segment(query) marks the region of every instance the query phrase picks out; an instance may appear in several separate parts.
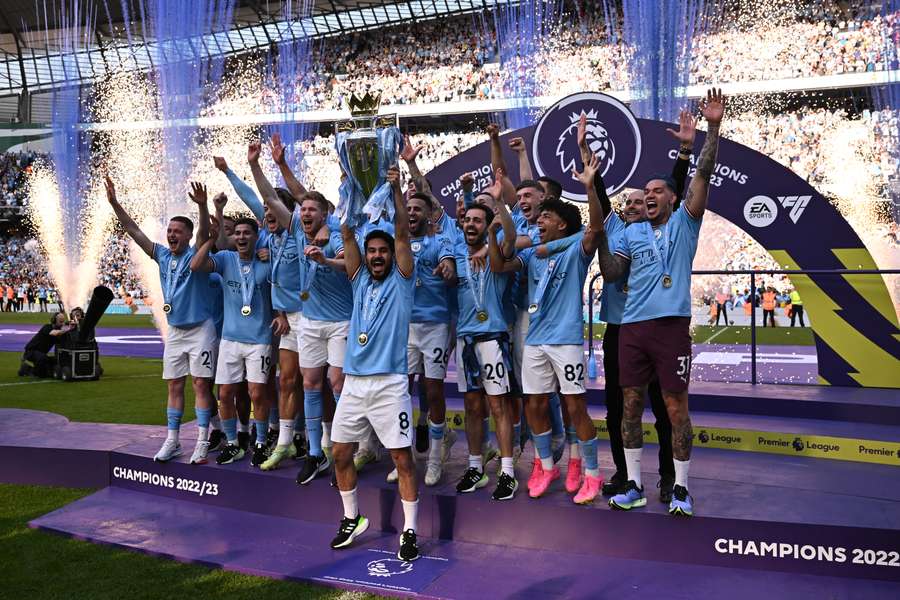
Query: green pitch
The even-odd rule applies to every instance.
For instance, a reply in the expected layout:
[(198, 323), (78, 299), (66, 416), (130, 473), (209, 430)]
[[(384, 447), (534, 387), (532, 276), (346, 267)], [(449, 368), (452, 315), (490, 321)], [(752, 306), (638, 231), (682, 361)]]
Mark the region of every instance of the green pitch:
[(10, 598), (39, 598), (43, 600), (82, 598), (118, 600), (124, 598), (132, 600), (163, 598), (247, 598), (295, 600), (299, 598), (322, 599), (351, 599), (376, 598), (365, 594), (343, 592), (305, 584), (267, 579), (181, 563), (63, 537), (28, 528), (27, 522), (89, 494), (94, 490), (0, 484), (0, 563), (4, 564), (3, 595)]
[[(0, 484), (0, 564), (5, 564), (2, 587), (4, 597), (52, 599), (83, 598), (101, 599), (200, 598), (249, 598), (282, 599), (313, 598), (358, 599), (374, 597), (292, 582), (278, 581), (189, 565), (62, 537), (27, 528), (27, 522), (89, 494), (91, 490)], [(161, 360), (103, 357), (104, 375), (99, 381), (72, 383), (16, 377), (20, 354), (0, 351), (0, 408), (23, 408), (54, 412), (76, 421), (164, 425), (166, 386), (161, 379)], [(185, 420), (193, 420), (193, 397), (189, 393), (186, 403)]]

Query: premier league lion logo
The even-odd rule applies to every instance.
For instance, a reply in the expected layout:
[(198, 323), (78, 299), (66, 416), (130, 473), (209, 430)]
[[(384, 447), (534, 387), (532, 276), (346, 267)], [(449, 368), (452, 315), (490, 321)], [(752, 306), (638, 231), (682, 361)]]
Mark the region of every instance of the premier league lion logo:
[(407, 573), (413, 570), (413, 564), (402, 560), (385, 558), (372, 561), (367, 564), (368, 574), (374, 577), (390, 577)]
[(555, 179), (563, 186), (563, 199), (584, 202), (587, 198), (583, 187), (572, 175), (573, 169), (581, 169), (581, 158), (577, 142), (577, 127), (582, 113), (587, 117), (586, 140), (590, 150), (600, 158), (602, 175), (610, 196), (624, 187), (636, 170), (641, 154), (641, 134), (637, 120), (627, 107), (615, 98), (601, 93), (587, 92), (568, 96), (546, 110), (535, 128), (532, 143), (532, 153), (537, 174)]
[(581, 168), (580, 159), (580, 154), (577, 147), (577, 128), (581, 115), (585, 114), (587, 119), (586, 134), (586, 141), (591, 152), (600, 158), (601, 170), (601, 176), (605, 176), (615, 161), (615, 146), (609, 136), (609, 132), (602, 122), (598, 120), (597, 110), (590, 110), (586, 112), (573, 113), (569, 116), (570, 126), (563, 131), (559, 138), (556, 153), (560, 160), (561, 172), (570, 173), (576, 168)]

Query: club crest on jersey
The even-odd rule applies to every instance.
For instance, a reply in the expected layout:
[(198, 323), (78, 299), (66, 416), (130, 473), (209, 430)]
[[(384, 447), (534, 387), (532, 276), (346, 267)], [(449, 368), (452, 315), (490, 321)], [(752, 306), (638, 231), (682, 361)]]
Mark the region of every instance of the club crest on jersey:
[(552, 178), (562, 185), (564, 199), (581, 202), (588, 200), (583, 186), (572, 174), (573, 169), (581, 170), (582, 166), (577, 140), (578, 122), (583, 114), (586, 118), (586, 141), (589, 148), (600, 160), (600, 172), (607, 186), (607, 193), (612, 195), (624, 187), (636, 170), (641, 154), (642, 139), (637, 120), (628, 108), (618, 100), (608, 95), (594, 92), (586, 92), (568, 96), (546, 110), (535, 127), (532, 142), (532, 154), (538, 175)]

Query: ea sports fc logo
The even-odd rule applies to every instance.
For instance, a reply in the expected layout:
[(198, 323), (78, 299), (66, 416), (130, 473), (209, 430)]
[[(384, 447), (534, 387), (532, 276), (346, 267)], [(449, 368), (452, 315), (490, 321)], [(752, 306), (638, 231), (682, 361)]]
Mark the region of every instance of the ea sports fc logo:
[(761, 228), (769, 226), (776, 220), (778, 212), (778, 205), (770, 198), (763, 195), (758, 195), (749, 199), (745, 204), (743, 210), (745, 221), (752, 226)]
[(582, 164), (577, 142), (577, 127), (582, 113), (587, 117), (586, 138), (589, 149), (600, 158), (600, 172), (607, 187), (607, 193), (611, 195), (622, 189), (636, 170), (641, 154), (641, 133), (636, 119), (627, 106), (611, 96), (593, 92), (569, 95), (546, 110), (535, 128), (532, 143), (532, 153), (538, 175), (552, 178), (562, 185), (564, 198), (572, 201), (587, 202), (587, 197), (583, 185), (572, 176), (572, 169), (582, 170)]

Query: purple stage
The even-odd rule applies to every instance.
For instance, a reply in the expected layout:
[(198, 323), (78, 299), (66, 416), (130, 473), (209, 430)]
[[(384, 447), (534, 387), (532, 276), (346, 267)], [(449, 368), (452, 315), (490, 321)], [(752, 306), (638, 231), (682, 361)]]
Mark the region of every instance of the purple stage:
[[(340, 517), (340, 500), (325, 478), (301, 489), (293, 481), (300, 463), (266, 474), (250, 468), (248, 460), (229, 466), (187, 464), (195, 433), (193, 425), (183, 426), (184, 457), (164, 466), (150, 461), (165, 435), (163, 427), (71, 423), (55, 414), (3, 409), (0, 413), (0, 447), (7, 458), (0, 467), (0, 481), (109, 487), (32, 522), (33, 527), (186, 561), (274, 577), (307, 580), (353, 589), (440, 598), (491, 597), (499, 598), (633, 596), (656, 592), (671, 597), (760, 597), (886, 598), (900, 595), (900, 470), (895, 466), (695, 448), (690, 489), (695, 496), (697, 516), (690, 520), (670, 518), (656, 498), (655, 447), (649, 444), (643, 462), (648, 508), (628, 514), (613, 512), (602, 502), (586, 508), (574, 505), (559, 483), (542, 500), (529, 500), (524, 485), (530, 466), (528, 455), (516, 466), (523, 486), (514, 501), (499, 503), (489, 500), (491, 487), (463, 497), (454, 493), (453, 482), (464, 470), (465, 445), (458, 441), (441, 486), (421, 489), (419, 525), (423, 552), (428, 558), (408, 566), (393, 557), (402, 513), (395, 486), (385, 483), (386, 458), (360, 474), (360, 507), (372, 523), (357, 548), (336, 554), (326, 547)], [(607, 445), (601, 442), (601, 467), (606, 475), (612, 470)]]
[[(814, 346), (758, 346), (757, 364), (759, 381), (766, 383), (789, 384), (816, 384), (818, 379), (816, 351)], [(750, 381), (750, 345), (695, 344), (693, 348), (692, 379), (697, 382)], [(146, 328), (101, 328), (97, 328), (97, 339), (102, 354), (110, 356), (122, 356), (146, 358), (161, 358), (163, 350), (162, 341), (157, 330)], [(21, 352), (23, 347), (40, 326), (23, 324), (0, 326), (0, 351)], [(599, 379), (593, 382), (596, 387), (602, 387), (603, 367), (599, 344), (594, 346), (597, 353)], [(455, 382), (455, 366), (451, 357), (451, 378)]]

